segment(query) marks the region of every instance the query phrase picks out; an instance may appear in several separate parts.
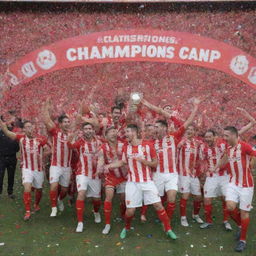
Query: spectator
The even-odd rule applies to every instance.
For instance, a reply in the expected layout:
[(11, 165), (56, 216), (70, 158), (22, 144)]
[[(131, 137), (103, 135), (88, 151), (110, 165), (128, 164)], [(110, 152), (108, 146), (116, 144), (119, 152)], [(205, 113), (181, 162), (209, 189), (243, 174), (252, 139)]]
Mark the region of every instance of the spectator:
[[(19, 150), (19, 145), (17, 141), (14, 141), (9, 138), (5, 136), (2, 130), (0, 130), (0, 198), (3, 190), (3, 183), (4, 179), (5, 171), (7, 168), (8, 178), (8, 184), (7, 191), (9, 198), (14, 199), (15, 197), (13, 193), (13, 190), (15, 174), (17, 159), (16, 154)], [(15, 128), (14, 121), (15, 123), (15, 118), (12, 116), (5, 117), (5, 121), (1, 115), (1, 119), (6, 122), (7, 125), (9, 130), (14, 130)]]

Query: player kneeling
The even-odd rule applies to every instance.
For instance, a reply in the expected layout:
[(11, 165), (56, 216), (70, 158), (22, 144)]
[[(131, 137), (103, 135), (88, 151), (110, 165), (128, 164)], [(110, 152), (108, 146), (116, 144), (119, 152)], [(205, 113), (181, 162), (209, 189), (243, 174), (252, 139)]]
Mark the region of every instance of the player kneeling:
[(130, 229), (131, 224), (136, 208), (142, 206), (142, 200), (146, 206), (152, 204), (156, 210), (159, 218), (163, 224), (166, 233), (170, 238), (175, 239), (177, 238), (170, 225), (170, 221), (161, 201), (158, 191), (152, 179), (152, 173), (151, 168), (156, 168), (158, 161), (156, 152), (154, 147), (151, 143), (138, 139), (138, 129), (137, 125), (131, 124), (126, 127), (126, 136), (129, 144), (124, 147), (121, 161), (117, 161), (105, 166), (106, 169), (109, 169), (121, 167), (127, 164), (128, 166), (128, 180), (126, 184), (125, 192), (126, 200), (125, 227), (120, 234), (120, 238), (124, 239)]
[(1, 128), (5, 135), (14, 140), (18, 140), (20, 144), (22, 160), (22, 181), (24, 188), (23, 199), (25, 207), (26, 212), (24, 218), (25, 221), (30, 219), (31, 215), (31, 193), (32, 185), (36, 190), (36, 196), (35, 200), (34, 209), (36, 211), (40, 210), (39, 205), (42, 195), (42, 187), (44, 179), (44, 175), (42, 167), (43, 165), (43, 149), (47, 142), (47, 138), (34, 134), (34, 127), (31, 122), (27, 121), (23, 122), (23, 130), (24, 134), (17, 134), (12, 132), (8, 130), (7, 126), (0, 119), (0, 124)]
[[(123, 207), (125, 204), (125, 188), (127, 172), (125, 167), (119, 167), (121, 168), (116, 168), (108, 170), (104, 172), (105, 183), (105, 192), (106, 196), (104, 204), (105, 226), (102, 232), (104, 234), (109, 234), (111, 227), (111, 223), (112, 201), (114, 196), (114, 192), (116, 188), (116, 193), (120, 194), (120, 198), (121, 214), (122, 216)], [(104, 171), (104, 167), (104, 166), (113, 162), (117, 160), (121, 160), (124, 143), (117, 139), (118, 132), (116, 128), (112, 126), (106, 130), (105, 134), (107, 142), (103, 144), (99, 153), (98, 166), (98, 172), (100, 173)]]

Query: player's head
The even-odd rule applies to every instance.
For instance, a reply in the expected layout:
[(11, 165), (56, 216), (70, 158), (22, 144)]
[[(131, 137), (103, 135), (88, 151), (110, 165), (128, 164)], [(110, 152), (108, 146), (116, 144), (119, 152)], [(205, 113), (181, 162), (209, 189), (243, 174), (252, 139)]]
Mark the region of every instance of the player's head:
[(191, 138), (195, 136), (196, 132), (196, 126), (193, 124), (191, 124), (187, 127), (186, 132), (186, 136), (187, 138)]
[(110, 126), (112, 127), (107, 128), (105, 132), (105, 136), (107, 140), (107, 141), (111, 142), (115, 142), (117, 139), (117, 130), (114, 126)]
[(155, 124), (155, 128), (156, 134), (158, 138), (161, 138), (166, 135), (166, 134), (168, 130), (168, 123), (164, 120), (157, 120)]
[(34, 126), (31, 121), (26, 120), (25, 122), (24, 120), (22, 127), (23, 125), (23, 132), (24, 132), (26, 136), (31, 137), (34, 135)]
[(86, 139), (90, 139), (94, 136), (95, 132), (94, 134), (94, 128), (92, 124), (87, 122), (82, 125), (83, 135)]
[(205, 142), (209, 145), (213, 145), (214, 142), (216, 138), (217, 133), (216, 135), (216, 132), (212, 129), (210, 129), (206, 131), (204, 135)]
[(155, 135), (155, 126), (152, 124), (146, 124), (145, 127), (144, 131), (145, 137), (145, 139), (154, 139)]
[(121, 112), (121, 108), (117, 106), (113, 106), (111, 109), (111, 112), (112, 118), (114, 122), (118, 122), (120, 118), (122, 113)]
[(230, 145), (234, 145), (236, 142), (238, 138), (238, 129), (237, 131), (236, 127), (232, 126), (228, 126), (224, 128), (224, 138)]
[(99, 121), (101, 122), (104, 118), (106, 116), (105, 113), (99, 113), (98, 116)]
[(129, 143), (130, 142), (134, 139), (137, 139), (138, 137), (139, 130), (137, 125), (135, 124), (130, 124), (128, 125), (127, 125), (126, 129), (125, 133), (126, 131), (126, 137)]
[(70, 120), (68, 116), (64, 114), (58, 117), (58, 123), (60, 128), (65, 131), (68, 131), (70, 127)]

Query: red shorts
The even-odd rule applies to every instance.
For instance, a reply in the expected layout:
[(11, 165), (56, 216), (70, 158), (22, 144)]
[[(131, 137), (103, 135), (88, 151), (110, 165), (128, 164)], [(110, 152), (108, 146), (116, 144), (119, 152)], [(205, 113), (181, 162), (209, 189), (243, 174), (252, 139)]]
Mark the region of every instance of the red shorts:
[(104, 186), (111, 186), (115, 187), (122, 183), (126, 181), (126, 179), (122, 177), (119, 177), (119, 178), (113, 175), (105, 175), (105, 181)]

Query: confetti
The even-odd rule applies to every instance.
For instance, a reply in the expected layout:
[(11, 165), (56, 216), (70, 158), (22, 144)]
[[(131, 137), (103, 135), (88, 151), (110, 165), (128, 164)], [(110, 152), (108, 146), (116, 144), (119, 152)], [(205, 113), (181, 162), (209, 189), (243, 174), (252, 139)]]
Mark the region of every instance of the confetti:
[(4, 246), (5, 244), (6, 243), (2, 242), (1, 241), (0, 246)]

